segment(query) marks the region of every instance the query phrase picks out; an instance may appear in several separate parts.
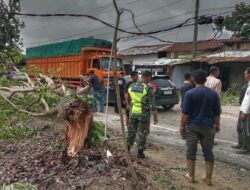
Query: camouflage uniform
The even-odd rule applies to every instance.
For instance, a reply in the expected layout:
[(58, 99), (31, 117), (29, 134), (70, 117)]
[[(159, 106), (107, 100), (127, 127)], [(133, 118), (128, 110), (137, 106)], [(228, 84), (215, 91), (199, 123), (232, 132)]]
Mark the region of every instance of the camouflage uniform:
[(140, 82), (136, 82), (136, 83), (131, 84), (128, 89), (128, 92), (130, 96), (131, 100), (130, 118), (129, 119), (128, 134), (127, 138), (128, 146), (133, 146), (137, 132), (138, 132), (138, 148), (140, 149), (144, 149), (146, 142), (146, 138), (150, 131), (150, 112), (156, 112), (156, 108), (154, 92), (152, 88), (148, 85), (144, 83)]

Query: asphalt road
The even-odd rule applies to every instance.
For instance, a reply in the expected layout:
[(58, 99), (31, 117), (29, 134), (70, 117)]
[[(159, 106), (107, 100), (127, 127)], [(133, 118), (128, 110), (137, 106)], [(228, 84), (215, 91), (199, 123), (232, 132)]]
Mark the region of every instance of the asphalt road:
[[(169, 110), (165, 110), (159, 107), (158, 110), (158, 115), (159, 123), (154, 126), (161, 128), (166, 128), (173, 131), (178, 130), (180, 122), (180, 117), (181, 113), (179, 108), (177, 104), (173, 109)], [(227, 141), (236, 143), (237, 141), (237, 134), (236, 129), (237, 121), (237, 117), (226, 114), (222, 114), (221, 119), (221, 130), (220, 132), (216, 134), (216, 138), (223, 141)], [(114, 110), (113, 106), (109, 106), (108, 110), (109, 114), (115, 114), (113, 110)]]

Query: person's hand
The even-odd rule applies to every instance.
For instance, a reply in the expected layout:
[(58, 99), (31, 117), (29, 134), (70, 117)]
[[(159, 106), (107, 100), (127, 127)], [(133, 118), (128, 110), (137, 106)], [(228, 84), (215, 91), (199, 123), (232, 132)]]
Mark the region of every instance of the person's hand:
[(240, 116), (240, 120), (244, 121), (245, 119), (246, 121), (246, 115), (243, 113), (241, 113)]
[(182, 137), (184, 137), (186, 132), (185, 126), (180, 126), (179, 128), (179, 132)]
[(155, 113), (154, 118), (154, 124), (157, 124), (158, 122), (158, 117)]
[(220, 126), (219, 125), (215, 125), (214, 129), (215, 133), (218, 133), (220, 130)]
[(128, 110), (130, 110), (130, 105), (128, 103), (126, 106), (127, 111)]

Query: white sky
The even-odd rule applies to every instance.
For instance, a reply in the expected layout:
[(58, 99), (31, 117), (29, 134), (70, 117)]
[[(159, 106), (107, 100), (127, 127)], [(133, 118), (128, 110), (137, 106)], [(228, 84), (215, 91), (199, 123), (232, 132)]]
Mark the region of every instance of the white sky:
[[(21, 34), (24, 44), (24, 48), (38, 46), (43, 44), (66, 40), (92, 36), (99, 38), (110, 40), (112, 39), (113, 30), (95, 21), (84, 18), (63, 17), (59, 18), (51, 17), (47, 18), (31, 17), (20, 17), (25, 23), (26, 27), (22, 30)], [(134, 12), (137, 25), (142, 25), (141, 29), (146, 32), (162, 28), (181, 23), (187, 19), (194, 16), (195, 0), (117, 0), (119, 7), (129, 9)], [(29, 13), (70, 13), (89, 14), (95, 16), (112, 24), (115, 24), (115, 13), (112, 4), (112, 0), (22, 0), (22, 12)], [(224, 13), (235, 9), (229, 7), (234, 7), (236, 3), (241, 2), (238, 0), (200, 0), (200, 15), (205, 14), (215, 14)], [(170, 32), (161, 33), (155, 36), (162, 38), (161, 39), (173, 41), (192, 41), (193, 35), (193, 26), (178, 29)], [(147, 37), (136, 39), (132, 39), (119, 43), (120, 50), (128, 47), (138, 45), (155, 44), (159, 44), (160, 42)], [(123, 13), (121, 20), (121, 28), (131, 31), (137, 31), (133, 26), (130, 13)], [(211, 25), (205, 26), (199, 26), (199, 39), (209, 39), (213, 37)], [(229, 38), (231, 33), (224, 31), (221, 38)], [(240, 0), (249, 4), (250, 4), (250, 0)], [(124, 33), (120, 33), (119, 36), (124, 36)]]

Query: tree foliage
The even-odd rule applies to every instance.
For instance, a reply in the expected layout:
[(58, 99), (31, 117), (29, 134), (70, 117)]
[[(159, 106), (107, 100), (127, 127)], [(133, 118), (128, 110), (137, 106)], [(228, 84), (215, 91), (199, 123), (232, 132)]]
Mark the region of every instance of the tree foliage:
[(7, 65), (11, 63), (15, 64), (16, 59), (14, 58), (18, 55), (20, 55), (20, 48), (22, 45), (22, 41), (20, 37), (20, 29), (24, 27), (24, 22), (22, 22), (19, 18), (15, 16), (14, 12), (20, 12), (21, 10), (21, 6), (20, 4), (21, 0), (0, 0), (0, 53), (1, 51), (0, 58), (1, 64), (3, 64)]
[(246, 5), (248, 4), (241, 2), (243, 3), (236, 4), (235, 10), (232, 14), (231, 16), (227, 16), (224, 22), (225, 29), (230, 31), (233, 32), (233, 37), (238, 37), (242, 38), (249, 39), (250, 35), (250, 5)]

